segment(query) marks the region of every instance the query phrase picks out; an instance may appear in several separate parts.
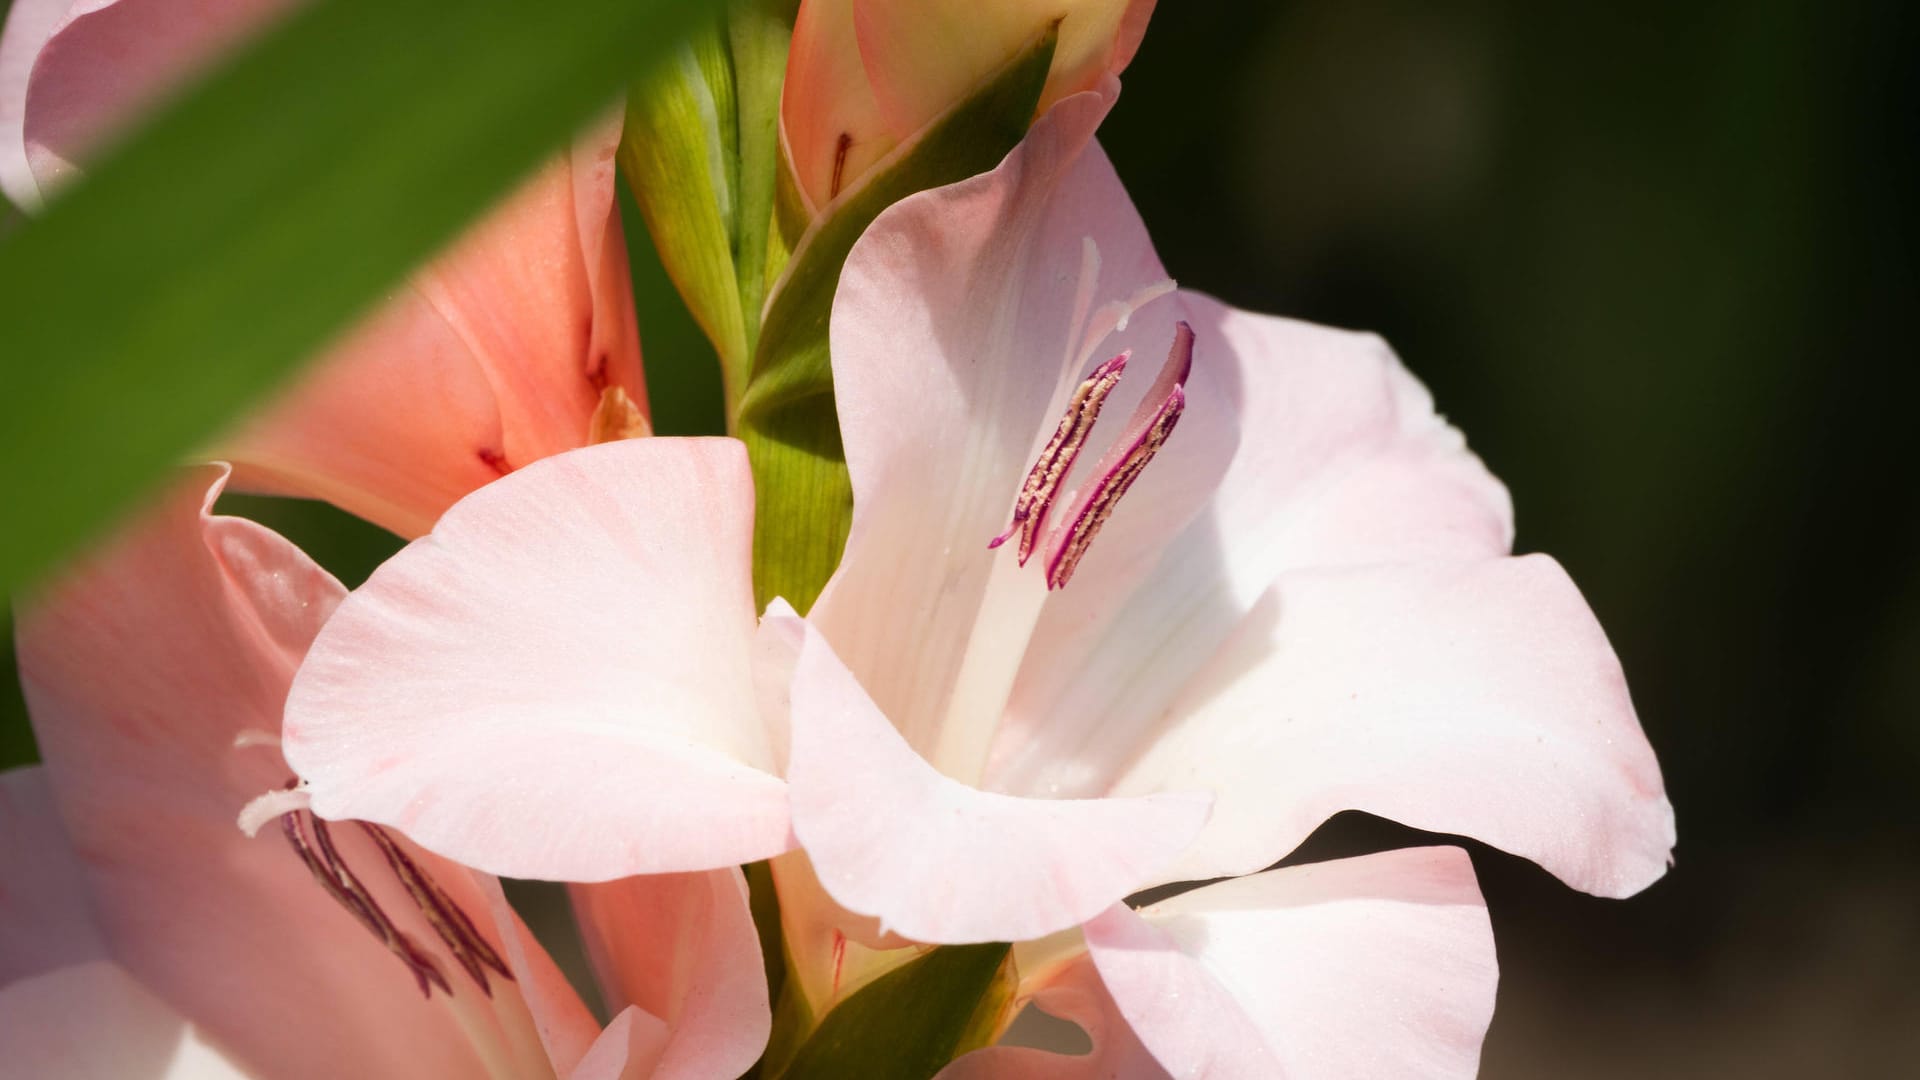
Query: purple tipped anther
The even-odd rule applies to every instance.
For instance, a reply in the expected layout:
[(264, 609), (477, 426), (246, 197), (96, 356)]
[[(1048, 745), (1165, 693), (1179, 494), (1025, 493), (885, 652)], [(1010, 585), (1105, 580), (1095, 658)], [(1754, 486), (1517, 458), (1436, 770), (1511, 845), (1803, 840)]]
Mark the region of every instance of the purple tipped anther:
[[(435, 987), (451, 996), (453, 988), (431, 955), (394, 923), (338, 851), (327, 822), (304, 810), (294, 810), (281, 817), (282, 830), (290, 846), (310, 871), (318, 884), (406, 966), (422, 993), (430, 998)], [(453, 956), (489, 997), (488, 969), (511, 981), (514, 977), (496, 951), (481, 936), (469, 917), (389, 833), (375, 825), (358, 823), (381, 850), (389, 866)]]
[(1020, 539), (1017, 549), (1018, 565), (1025, 566), (1059, 488), (1067, 476), (1094, 425), (1104, 403), (1124, 373), (1130, 353), (1124, 352), (1101, 364), (1075, 389), (1054, 433), (1030, 469), (1020, 491), (1007, 529), (988, 543), (989, 549), (997, 549), (1018, 531)]
[(1185, 407), (1184, 384), (1192, 368), (1194, 336), (1191, 326), (1183, 320), (1177, 326), (1167, 362), (1131, 418), (1126, 430), (1096, 466), (1089, 482), (1081, 488), (1066, 519), (1048, 537), (1047, 581), (1049, 590), (1063, 588), (1071, 578), (1079, 562), (1117, 504), (1169, 437)]

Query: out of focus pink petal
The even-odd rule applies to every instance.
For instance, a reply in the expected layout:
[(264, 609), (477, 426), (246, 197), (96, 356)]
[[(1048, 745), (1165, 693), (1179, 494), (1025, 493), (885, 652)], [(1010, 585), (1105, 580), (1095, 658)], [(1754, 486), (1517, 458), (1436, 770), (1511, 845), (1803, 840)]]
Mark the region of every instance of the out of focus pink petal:
[(102, 934), (115, 961), (251, 1068), (271, 1068), (282, 1077), (472, 1075), (480, 1067), (450, 1013), (425, 999), (395, 959), (317, 885), (294, 853), (274, 835), (249, 840), (234, 826), (236, 814), (255, 794), (284, 785), (291, 772), (271, 746), (235, 747), (237, 736), (275, 732), (288, 680), (314, 631), (344, 594), (338, 583), (279, 536), (249, 521), (210, 514), (221, 473), (206, 468), (171, 492), (106, 548), (81, 560), (22, 612), (16, 636), (23, 687), (57, 805), (81, 862)]
[(573, 887), (575, 909), (583, 936), (612, 1010), (634, 1008), (664, 1024), (664, 1033), (649, 1074), (660, 1079), (734, 1077), (745, 1073), (761, 1055), (771, 1028), (771, 1014), (762, 955), (743, 876), (737, 868), (691, 873), (641, 876)]
[(106, 947), (95, 922), (81, 869), (51, 797), (44, 768), (35, 766), (0, 772), (0, 986), (57, 968), (107, 957)]
[(245, 1080), (252, 1075), (203, 1038), (201, 1032), (166, 1003), (110, 961), (97, 961), (58, 969), (0, 987), (0, 1046), (5, 1046), (4, 1070), (8, 1076), (71, 1080)]
[(792, 751), (789, 769), (794, 829), (829, 895), (852, 911), (877, 917), (883, 928), (921, 942), (958, 943), (1033, 938), (1071, 927), (1141, 886), (1182, 849), (1206, 819), (1207, 800), (1193, 795), (1157, 795), (1128, 799), (1066, 800), (1024, 799), (980, 791), (937, 773), (903, 741), (819, 634), (810, 630), (796, 662), (792, 690)]
[(592, 447), (545, 459), (480, 490), (450, 509), (431, 533), (396, 556), (345, 602), (315, 643), (288, 700), (285, 736), (288, 759), (309, 785), (315, 814), (392, 824), (429, 849), (492, 873), (577, 881), (734, 865), (785, 851), (788, 836), (785, 786), (776, 776), (752, 681), (754, 610), (749, 577), (752, 489), (742, 446), (724, 439), (635, 439)]
[(1355, 807), (1427, 830), (1471, 836), (1531, 859), (1576, 888), (1606, 896), (1629, 896), (1665, 873), (1674, 840), (1674, 824), (1657, 763), (1637, 721), (1620, 665), (1591, 612), (1558, 563), (1538, 555), (1478, 562), (1326, 570), (1283, 575), (1228, 645), (1171, 706), (1164, 732), (1118, 785), (1120, 792), (1200, 787), (1216, 792), (1219, 802), (1205, 832), (1170, 873), (1170, 881), (1248, 872), (1283, 855), (1334, 812)]
[(33, 173), (43, 196), (66, 180), (75, 167), (220, 53), (259, 29), (271, 18), (292, 6), (294, 0), (201, 0), (188, 12), (175, 0), (80, 0), (72, 4), (69, 18), (46, 38), (30, 73), (22, 116), (24, 141)]
[(1230, 1078), (1471, 1077), (1477, 1069), (1480, 1045), (1492, 1014), (1497, 974), (1491, 928), (1465, 852), (1435, 846), (1277, 870), (1209, 886), (1136, 913), (1119, 905), (1085, 927), (1089, 951), (1121, 1014), (1168, 1072), (1181, 1077)]
[(29, 78), (32, 67), (47, 39), (67, 16), (74, 0), (15, 0), (9, 9), (0, 36), (0, 192), (17, 206), (36, 211), (43, 197), (28, 160), (24, 136), (24, 121)]

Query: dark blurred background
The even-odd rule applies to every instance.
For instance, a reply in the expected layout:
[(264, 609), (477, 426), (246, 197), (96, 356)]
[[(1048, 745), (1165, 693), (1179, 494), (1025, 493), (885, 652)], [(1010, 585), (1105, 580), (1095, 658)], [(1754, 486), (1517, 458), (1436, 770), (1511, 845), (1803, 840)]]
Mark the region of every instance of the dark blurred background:
[[(1907, 382), (1920, 166), (1914, 4), (1889, 2), (1591, 3), (1401, 0), (1163, 2), (1103, 136), (1176, 278), (1244, 307), (1383, 332), (1516, 497), (1520, 549), (1552, 552), (1581, 584), (1620, 652), (1679, 814), (1678, 865), (1664, 881), (1626, 903), (1577, 896), (1519, 859), (1475, 849), (1502, 953), (1503, 983), (1483, 1073), (1491, 1078), (1913, 1076), (1920, 1060), (1920, 519), (1915, 498), (1920, 432)], [(704, 348), (641, 243), (635, 248), (643, 334), (658, 426), (667, 434), (717, 428), (717, 381)], [(326, 508), (260, 500), (229, 501), (287, 532), (353, 584), (397, 543)], [(1314, 837), (1305, 858), (1406, 843), (1405, 829), (1347, 814)], [(31, 755), (10, 668), (0, 674), (0, 763)]]

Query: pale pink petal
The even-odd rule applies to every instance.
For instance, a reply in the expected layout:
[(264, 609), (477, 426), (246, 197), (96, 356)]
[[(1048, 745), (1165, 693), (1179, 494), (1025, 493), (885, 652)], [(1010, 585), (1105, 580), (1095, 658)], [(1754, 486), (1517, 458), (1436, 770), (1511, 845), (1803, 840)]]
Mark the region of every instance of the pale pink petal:
[(309, 785), (316, 815), (392, 824), (427, 848), (490, 873), (578, 881), (725, 866), (772, 856), (788, 846), (786, 796), (757, 707), (751, 669), (755, 620), (749, 573), (753, 492), (741, 443), (720, 439), (640, 439), (604, 444), (542, 460), (478, 491), (448, 511), (432, 533), (400, 552), (347, 601), (316, 641), (287, 701), (286, 756)]
[(0, 986), (57, 968), (107, 957), (106, 947), (96, 925), (80, 867), (52, 799), (43, 767), (26, 767), (0, 772)]
[[(1210, 480), (1205, 507), (1176, 538), (1155, 527), (1166, 513), (1115, 513), (1073, 583), (1050, 599), (1023, 662), (997, 743), (989, 784), (1012, 793), (1058, 790), (1077, 795), (1102, 793), (1156, 733), (1172, 698), (1223, 645), (1280, 572), (1303, 567), (1482, 559), (1506, 553), (1513, 533), (1507, 492), (1466, 448), (1460, 434), (1435, 413), (1431, 397), (1377, 337), (1237, 311), (1207, 297), (1182, 292), (1175, 306), (1195, 327), (1195, 372), (1214, 376), (1211, 384), (1194, 383), (1182, 424), (1169, 441), (1168, 458), (1202, 426), (1229, 426), (1239, 434), (1223, 471)], [(1173, 466), (1156, 458), (1127, 500), (1151, 497), (1157, 472)], [(1214, 397), (1203, 397), (1208, 385), (1226, 388)]]
[[(271, 746), (235, 747), (242, 733), (275, 731), (288, 680), (313, 633), (344, 594), (338, 583), (278, 536), (251, 522), (209, 513), (221, 475), (206, 468), (169, 494), (104, 550), (84, 558), (22, 613), (16, 636), (23, 687), (55, 799), (82, 864), (102, 934), (115, 961), (250, 1068), (271, 1066), (276, 1077), (474, 1075), (480, 1065), (450, 1013), (423, 998), (406, 971), (353, 917), (326, 895), (279, 835), (245, 838), (235, 826), (236, 814), (253, 796), (286, 783), (292, 773)], [(350, 849), (348, 858), (378, 879), (379, 854)], [(397, 913), (406, 902), (396, 886), (380, 896)]]
[(649, 1075), (661, 1080), (741, 1076), (751, 1067), (765, 1047), (772, 1024), (761, 946), (749, 907), (745, 880), (737, 868), (693, 873), (643, 876), (572, 887), (580, 929), (612, 1010), (636, 1009), (665, 1025)]
[(1665, 873), (1675, 829), (1656, 761), (1639, 727), (1619, 663), (1585, 602), (1556, 562), (1538, 555), (1477, 562), (1304, 571), (1283, 575), (1220, 654), (1171, 705), (1161, 736), (1115, 787), (1119, 793), (1198, 788), (1214, 791), (1219, 801), (1203, 835), (1168, 874), (1171, 881), (1249, 872), (1285, 854), (1332, 814), (1354, 807), (1430, 831), (1468, 835), (1533, 860), (1576, 888), (1606, 896), (1629, 896)]
[(0, 193), (23, 209), (38, 210), (43, 195), (29, 165), (24, 136), (24, 120), (29, 77), (34, 63), (48, 38), (66, 17), (74, 0), (14, 0), (6, 14), (4, 29), (0, 31)]
[(960, 101), (1048, 27), (1057, 22), (1058, 38), (1048, 79), (1036, 112), (1043, 112), (1065, 96), (1094, 88), (1104, 74), (1119, 72), (1135, 52), (1154, 0), (1066, 0), (1050, 5), (1037, 5), (1031, 0), (921, 0), (912, 4), (891, 0), (853, 0), (861, 56), (887, 127), (896, 138), (906, 137)]
[(1033, 938), (1071, 927), (1133, 891), (1182, 849), (1206, 818), (1207, 800), (1191, 795), (1156, 795), (1131, 799), (1059, 800), (1018, 798), (979, 791), (939, 774), (917, 756), (881, 714), (820, 635), (809, 630), (795, 665), (792, 689), (792, 750), (789, 770), (794, 830), (830, 896), (855, 913), (876, 916), (883, 929), (925, 942), (955, 943)]
[(203, 1038), (203, 1034), (166, 1003), (110, 961), (97, 961), (58, 969), (0, 987), (0, 1046), (6, 1049), (0, 1068), (9, 1076), (69, 1080), (248, 1080), (250, 1074)]
[(1113, 1001), (1092, 962), (1084, 952), (1032, 989), (1032, 1004), (1051, 1016), (1078, 1024), (1093, 1045), (1086, 1054), (1065, 1054), (1028, 1047), (993, 1046), (964, 1055), (939, 1072), (935, 1080), (1160, 1080), (1169, 1076), (1135, 1035)]
[[(1055, 428), (1074, 386), (1098, 363), (1129, 347), (1139, 359), (1105, 407), (1123, 419), (1153, 381), (1152, 371), (1173, 340), (1173, 303), (1151, 300), (1170, 286), (1109, 162), (1088, 139), (1112, 97), (1088, 94), (1067, 99), (1036, 123), (1024, 142), (992, 173), (904, 200), (884, 213), (856, 244), (843, 272), (831, 324), (837, 402), (854, 493), (853, 527), (841, 566), (809, 615), (910, 743), (949, 775), (976, 781), (1029, 632), (1047, 598), (1042, 566), (1019, 568), (1012, 548), (990, 549), (1036, 456)], [(1188, 387), (1189, 411), (1209, 415), (1181, 427), (1116, 512), (1109, 530), (1130, 519), (1160, 544), (1198, 510), (1238, 436), (1215, 403), (1229, 391), (1198, 362)], [(1145, 558), (1135, 541), (1108, 543), (1104, 532), (1078, 570), (1083, 577)], [(1095, 429), (1091, 463), (1121, 421)]]
[(1167, 1071), (1179, 1077), (1229, 1078), (1472, 1077), (1493, 1008), (1497, 975), (1491, 928), (1466, 854), (1455, 847), (1404, 850), (1278, 870), (1208, 886), (1136, 913), (1119, 905), (1086, 926), (1089, 951), (1122, 1016)]
[(294, 0), (199, 0), (184, 10), (178, 0), (77, 0), (67, 20), (45, 39), (28, 81), (22, 118), (24, 142), (34, 178), (43, 196), (67, 181), (76, 167), (223, 51), (258, 30), (271, 18), (292, 6)]
[(577, 144), (570, 158), (551, 164), (444, 255), (393, 294), (385, 305), (313, 366), (284, 396), (221, 443), (216, 452), (237, 462), (237, 483), (256, 490), (323, 498), (407, 536), (419, 536), (460, 496), (528, 462), (584, 444), (603, 392), (618, 388), (643, 411), (646, 403), (623, 236), (614, 207), (610, 160), (620, 129), (602, 124)]

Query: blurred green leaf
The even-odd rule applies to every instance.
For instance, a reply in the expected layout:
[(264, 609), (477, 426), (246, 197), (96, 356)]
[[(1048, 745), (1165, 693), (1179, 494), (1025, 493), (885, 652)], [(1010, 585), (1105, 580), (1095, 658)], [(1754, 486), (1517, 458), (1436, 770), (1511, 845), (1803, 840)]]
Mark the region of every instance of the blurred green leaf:
[(736, 426), (749, 446), (757, 490), (754, 581), (760, 605), (782, 595), (804, 614), (838, 563), (851, 517), (851, 496), (832, 393), (828, 324), (841, 269), (855, 241), (884, 209), (914, 193), (965, 179), (993, 168), (1024, 136), (1039, 100), (1057, 41), (1052, 28), (1039, 36), (969, 96), (883, 160), (873, 171), (827, 206), (799, 240), (770, 299)]
[(0, 592), (13, 591), (113, 515), (169, 465), (263, 393), (569, 137), (712, 7), (702, 0), (583, 0), (562, 4), (474, 0), (445, 5), (366, 0), (316, 0), (243, 50), (93, 165), (87, 178), (0, 244), (0, 329), (6, 347), (0, 393), (0, 495), (11, 525), (0, 534)]
[(1010, 1006), (1014, 982), (1009, 945), (1002, 943), (937, 947), (864, 987), (829, 1011), (780, 1076), (785, 1080), (927, 1080), (958, 1054), (985, 1044)]

